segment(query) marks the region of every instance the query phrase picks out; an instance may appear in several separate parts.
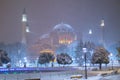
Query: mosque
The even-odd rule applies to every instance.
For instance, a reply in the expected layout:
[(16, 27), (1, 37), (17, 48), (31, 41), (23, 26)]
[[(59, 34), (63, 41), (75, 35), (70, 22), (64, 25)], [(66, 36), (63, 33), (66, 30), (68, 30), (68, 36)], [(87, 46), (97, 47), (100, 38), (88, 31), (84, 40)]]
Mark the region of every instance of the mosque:
[(25, 54), (26, 52), (26, 56), (23, 57), (26, 57), (27, 55), (28, 60), (29, 60), (33, 61), (31, 59), (35, 60), (36, 59), (37, 59), (40, 53), (43, 52), (49, 52), (55, 54), (55, 55), (61, 53), (66, 53), (70, 54), (72, 53), (67, 51), (72, 50), (70, 46), (77, 40), (77, 36), (75, 32), (75, 31), (71, 25), (64, 23), (63, 22), (58, 24), (52, 27), (54, 28), (48, 33), (44, 34), (36, 39), (33, 44), (29, 46), (28, 44), (28, 40), (26, 38), (27, 35), (26, 32), (30, 32), (27, 19), (26, 11), (24, 10), (22, 17), (22, 38), (21, 43), (26, 45), (28, 46), (25, 46), (27, 50), (26, 50)]
[(56, 52), (58, 49), (59, 48), (62, 46), (66, 46), (66, 47), (73, 43), (73, 42), (77, 40), (77, 36), (76, 33), (75, 33), (73, 28), (69, 25), (64, 23), (60, 23), (60, 24), (55, 25), (51, 31), (50, 33), (44, 34), (32, 45), (32, 49), (34, 50), (36, 54), (40, 54), (39, 53), (44, 51), (47, 52), (45, 51), (49, 52), (48, 51), (55, 53), (53, 54), (56, 54)]

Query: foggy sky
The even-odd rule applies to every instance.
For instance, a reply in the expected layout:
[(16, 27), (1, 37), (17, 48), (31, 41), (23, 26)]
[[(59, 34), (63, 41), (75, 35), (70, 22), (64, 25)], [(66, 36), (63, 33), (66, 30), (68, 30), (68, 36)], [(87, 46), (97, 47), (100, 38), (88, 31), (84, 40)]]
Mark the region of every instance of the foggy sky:
[(79, 37), (80, 32), (83, 36), (83, 40), (87, 40), (89, 35), (88, 34), (88, 30), (91, 29), (93, 30), (93, 35), (92, 33), (91, 39), (97, 42), (100, 38), (101, 36), (101, 32), (100, 23), (101, 19), (104, 19), (105, 21), (105, 40), (106, 44), (111, 44), (115, 42), (120, 41), (120, 0), (0, 0), (0, 42), (11, 43), (21, 41), (22, 35), (22, 24), (21, 20), (24, 7), (25, 9), (26, 7), (26, 11), (28, 18), (28, 23), (31, 31), (37, 34), (42, 35), (51, 31), (54, 26), (62, 22), (65, 23), (66, 23), (72, 26)]

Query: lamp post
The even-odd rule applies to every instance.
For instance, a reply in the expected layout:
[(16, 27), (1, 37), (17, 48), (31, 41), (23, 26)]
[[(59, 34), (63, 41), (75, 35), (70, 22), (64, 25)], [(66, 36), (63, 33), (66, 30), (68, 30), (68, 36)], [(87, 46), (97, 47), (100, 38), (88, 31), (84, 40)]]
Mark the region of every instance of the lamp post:
[(37, 56), (36, 61), (36, 67), (39, 67), (39, 63), (38, 62), (39, 58)]
[(27, 57), (24, 57), (24, 61), (23, 64), (24, 62), (24, 67), (27, 67), (27, 63), (28, 63)]
[(85, 79), (87, 79), (87, 67), (86, 63), (87, 59), (86, 55), (87, 49), (85, 48), (83, 48), (84, 55), (85, 63)]
[(112, 58), (113, 54), (111, 53), (110, 55), (111, 59), (111, 63), (112, 69), (113, 71), (113, 62)]
[(113, 69), (113, 60), (111, 58), (112, 66), (112, 71)]

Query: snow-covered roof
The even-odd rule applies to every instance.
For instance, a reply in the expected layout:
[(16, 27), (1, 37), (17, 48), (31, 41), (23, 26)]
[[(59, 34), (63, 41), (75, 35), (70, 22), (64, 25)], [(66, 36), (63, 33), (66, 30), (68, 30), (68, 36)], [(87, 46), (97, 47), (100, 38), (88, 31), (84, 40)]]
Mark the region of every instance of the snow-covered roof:
[(52, 29), (55, 30), (62, 32), (67, 31), (68, 32), (72, 32), (73, 30), (73, 29), (69, 24), (59, 23), (61, 24), (58, 24)]

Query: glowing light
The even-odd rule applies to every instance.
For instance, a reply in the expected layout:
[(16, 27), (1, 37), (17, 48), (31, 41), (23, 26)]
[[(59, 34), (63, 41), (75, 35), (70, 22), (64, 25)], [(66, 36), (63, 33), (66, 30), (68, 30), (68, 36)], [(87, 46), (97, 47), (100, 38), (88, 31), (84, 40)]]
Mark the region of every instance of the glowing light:
[(23, 14), (22, 17), (22, 22), (27, 22), (27, 15)]
[(110, 54), (111, 58), (113, 55), (111, 52)]
[(86, 53), (87, 52), (87, 48), (83, 48), (83, 52)]
[(40, 51), (40, 53), (45, 53), (43, 52), (50, 53), (54, 53), (53, 50), (47, 49), (43, 49), (45, 50)]
[(27, 57), (24, 57), (24, 62), (27, 62)]
[(92, 34), (92, 30), (90, 28), (89, 33), (90, 34)]
[(67, 40), (59, 40), (59, 43), (62, 44), (69, 44), (73, 41)]
[(26, 32), (30, 32), (28, 25), (26, 28)]
[(72, 41), (68, 41), (68, 44), (72, 43), (70, 42)]
[(104, 21), (105, 20), (101, 20), (101, 25), (99, 26), (104, 27), (105, 26)]
[(19, 60), (19, 64), (20, 63), (23, 61)]

